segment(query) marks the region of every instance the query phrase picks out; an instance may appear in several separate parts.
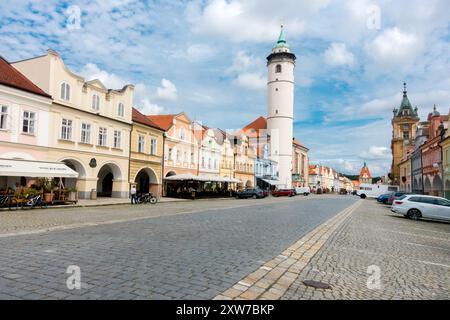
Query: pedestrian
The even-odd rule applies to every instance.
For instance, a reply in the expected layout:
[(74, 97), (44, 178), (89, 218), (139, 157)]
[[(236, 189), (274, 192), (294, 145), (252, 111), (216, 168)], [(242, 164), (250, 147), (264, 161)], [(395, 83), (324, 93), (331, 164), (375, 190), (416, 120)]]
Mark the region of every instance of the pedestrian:
[(131, 198), (131, 204), (134, 205), (132, 204), (137, 204), (136, 191), (136, 185), (132, 185), (131, 188), (130, 192)]

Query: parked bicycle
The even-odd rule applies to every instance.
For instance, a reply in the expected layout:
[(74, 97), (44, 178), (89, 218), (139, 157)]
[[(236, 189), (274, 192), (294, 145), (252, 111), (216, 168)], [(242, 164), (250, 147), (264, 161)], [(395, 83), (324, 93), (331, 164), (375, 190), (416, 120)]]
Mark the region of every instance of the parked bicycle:
[(137, 203), (140, 204), (144, 204), (148, 203), (152, 204), (156, 204), (158, 200), (156, 196), (155, 196), (151, 193), (143, 193), (145, 194), (140, 194), (137, 198)]
[(0, 198), (0, 208), (7, 208), (10, 210), (12, 210), (12, 208), (18, 209), (20, 203), (17, 197), (13, 196), (15, 195), (7, 194), (9, 195), (1, 195)]
[(32, 196), (22, 203), (22, 209), (27, 208), (27, 207), (31, 209), (38, 207), (43, 208), (41, 209), (46, 209), (48, 206), (47, 202), (44, 200), (42, 195), (41, 194), (37, 194), (39, 195)]

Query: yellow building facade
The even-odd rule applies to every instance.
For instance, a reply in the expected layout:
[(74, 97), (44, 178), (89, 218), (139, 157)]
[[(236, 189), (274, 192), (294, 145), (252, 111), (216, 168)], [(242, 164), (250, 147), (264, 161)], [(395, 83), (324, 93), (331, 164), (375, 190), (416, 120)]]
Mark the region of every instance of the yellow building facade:
[(234, 145), (234, 178), (241, 180), (241, 184), (238, 185), (238, 188), (253, 188), (255, 185), (255, 171), (254, 169), (256, 157), (256, 150), (249, 145), (249, 139), (247, 135), (242, 134), (238, 136), (235, 136), (232, 142)]
[(138, 194), (150, 192), (159, 197), (162, 195), (162, 183), (163, 179), (162, 166), (164, 147), (164, 130), (159, 127), (136, 109), (133, 108), (133, 121), (130, 144), (130, 165), (129, 172), (130, 184), (135, 184), (137, 189)]

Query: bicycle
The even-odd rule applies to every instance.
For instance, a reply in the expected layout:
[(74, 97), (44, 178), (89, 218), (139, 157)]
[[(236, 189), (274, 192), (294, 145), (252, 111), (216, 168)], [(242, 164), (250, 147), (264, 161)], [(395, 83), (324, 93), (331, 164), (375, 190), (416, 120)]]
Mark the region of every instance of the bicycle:
[(137, 203), (140, 204), (148, 203), (152, 204), (156, 204), (158, 200), (157, 197), (150, 193), (144, 193), (146, 194), (142, 194), (137, 197)]
[(1, 196), (0, 197), (0, 208), (5, 208), (7, 207), (11, 211), (14, 204), (16, 210), (18, 209), (20, 201), (19, 200), (16, 196), (12, 195), (3, 195)]
[[(39, 207), (42, 209), (46, 209), (48, 206), (47, 202), (43, 199), (42, 194), (41, 196), (40, 194), (35, 196), (29, 197), (28, 201), (25, 202), (25, 207), (29, 207), (30, 209), (34, 209), (35, 207)], [(22, 202), (22, 209), (24, 209), (24, 206)]]

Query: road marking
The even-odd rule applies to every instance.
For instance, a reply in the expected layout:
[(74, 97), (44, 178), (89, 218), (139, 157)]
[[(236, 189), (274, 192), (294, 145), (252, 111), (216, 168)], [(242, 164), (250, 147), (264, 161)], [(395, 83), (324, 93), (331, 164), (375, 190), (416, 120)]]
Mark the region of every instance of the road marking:
[(428, 238), (437, 240), (450, 241), (450, 239), (439, 238), (435, 237), (418, 234), (405, 232), (394, 230), (382, 228), (379, 228), (376, 230), (383, 231), (394, 233), (409, 235), (411, 236), (418, 237)]
[(419, 262), (429, 265), (441, 266), (442, 267), (450, 268), (450, 265), (448, 265), (437, 263), (432, 262), (428, 261), (416, 260)]
[(405, 242), (405, 244), (413, 245), (418, 246), (426, 247), (430, 248), (443, 250), (450, 251), (450, 248), (447, 248), (435, 246), (426, 245), (412, 242)]

